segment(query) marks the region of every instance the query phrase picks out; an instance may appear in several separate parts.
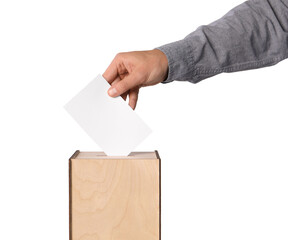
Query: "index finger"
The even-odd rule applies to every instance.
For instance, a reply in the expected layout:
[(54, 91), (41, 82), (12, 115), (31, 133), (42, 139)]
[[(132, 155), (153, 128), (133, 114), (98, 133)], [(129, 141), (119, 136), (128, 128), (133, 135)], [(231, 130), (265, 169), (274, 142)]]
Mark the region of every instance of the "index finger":
[(116, 64), (114, 60), (113, 60), (106, 70), (103, 74), (102, 76), (106, 79), (106, 81), (110, 84), (117, 78), (118, 74), (118, 72)]
[(111, 97), (116, 97), (125, 93), (129, 91), (129, 90), (134, 88), (138, 86), (139, 84), (135, 77), (135, 74), (128, 74), (130, 75), (126, 75), (123, 79), (118, 82), (114, 84), (109, 88), (108, 93)]

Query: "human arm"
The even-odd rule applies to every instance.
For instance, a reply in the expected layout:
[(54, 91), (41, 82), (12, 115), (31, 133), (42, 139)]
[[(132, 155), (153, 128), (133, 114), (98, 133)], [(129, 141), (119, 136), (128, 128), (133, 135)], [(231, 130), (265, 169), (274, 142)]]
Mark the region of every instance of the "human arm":
[[(195, 83), (223, 72), (233, 72), (264, 67), (273, 65), (288, 57), (288, 0), (252, 0), (245, 2), (233, 9), (220, 19), (208, 25), (200, 27), (182, 40), (159, 47), (158, 50), (165, 54), (166, 58), (159, 53), (155, 54), (145, 52), (138, 52), (137, 62), (131, 59), (135, 52), (122, 54), (121, 58), (115, 58), (104, 74), (112, 84), (112, 88), (117, 90), (109, 96), (117, 96), (124, 93), (124, 98), (128, 93), (132, 98), (132, 108), (135, 108), (137, 100), (139, 88), (143, 86), (153, 85), (160, 82), (167, 83), (175, 80), (184, 81), (189, 81)], [(126, 68), (126, 75), (121, 76), (116, 70), (115, 65), (119, 65), (128, 60), (134, 61), (135, 65), (134, 70), (129, 72)], [(152, 74), (155, 78), (149, 78), (152, 72), (157, 70), (159, 74)], [(148, 60), (147, 56), (154, 60)], [(136, 65), (142, 66), (138, 69)], [(114, 72), (113, 76), (109, 73)]]

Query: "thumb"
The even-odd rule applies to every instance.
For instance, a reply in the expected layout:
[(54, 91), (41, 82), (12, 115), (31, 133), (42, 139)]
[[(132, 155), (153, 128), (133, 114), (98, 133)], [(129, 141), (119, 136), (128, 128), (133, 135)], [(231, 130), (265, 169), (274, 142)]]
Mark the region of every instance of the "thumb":
[(137, 80), (133, 74), (131, 76), (130, 74), (126, 76), (123, 79), (116, 83), (112, 86), (109, 88), (108, 92), (109, 96), (114, 97), (116, 97), (123, 94), (123, 93), (127, 92), (131, 89), (132, 89), (138, 85), (138, 81)]

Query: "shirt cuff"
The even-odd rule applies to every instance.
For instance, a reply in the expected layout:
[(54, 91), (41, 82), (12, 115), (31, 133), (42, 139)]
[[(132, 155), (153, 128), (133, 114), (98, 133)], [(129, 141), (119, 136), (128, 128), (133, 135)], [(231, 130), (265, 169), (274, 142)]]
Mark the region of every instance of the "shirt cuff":
[(163, 52), (166, 56), (168, 60), (168, 74), (167, 78), (161, 83), (167, 83), (171, 82), (175, 80), (180, 81), (188, 81), (193, 82), (193, 78), (195, 74), (195, 66), (193, 58), (192, 50), (192, 46), (190, 46), (188, 42), (184, 39), (179, 41), (178, 41), (164, 45), (160, 47), (156, 48), (157, 49)]

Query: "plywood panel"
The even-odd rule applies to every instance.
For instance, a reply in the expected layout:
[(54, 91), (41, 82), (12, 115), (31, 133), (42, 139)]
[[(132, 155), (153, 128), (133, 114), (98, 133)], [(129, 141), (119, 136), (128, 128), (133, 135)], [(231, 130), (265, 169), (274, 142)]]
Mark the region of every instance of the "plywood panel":
[(89, 153), (90, 158), (86, 159), (81, 159), (79, 154), (70, 160), (70, 215), (70, 238), (73, 240), (160, 240), (160, 161), (157, 157), (144, 159), (138, 158), (134, 159), (130, 157), (119, 159), (110, 157), (102, 159), (96, 154), (94, 159)]

